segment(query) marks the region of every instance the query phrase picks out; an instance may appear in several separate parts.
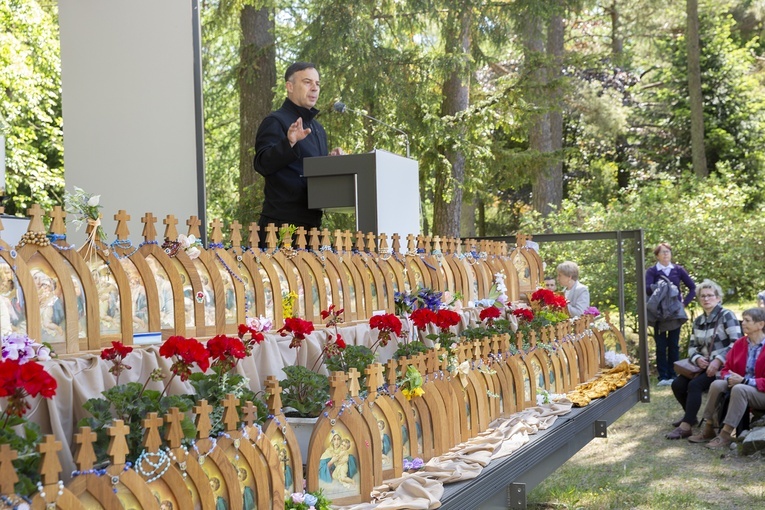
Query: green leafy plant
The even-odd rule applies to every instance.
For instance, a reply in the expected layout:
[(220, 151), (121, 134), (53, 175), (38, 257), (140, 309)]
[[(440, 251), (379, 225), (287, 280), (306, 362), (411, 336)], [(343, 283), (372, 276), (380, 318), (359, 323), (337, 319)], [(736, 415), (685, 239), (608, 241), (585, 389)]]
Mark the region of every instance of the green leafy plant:
[(342, 371), (347, 373), (351, 368), (355, 368), (361, 375), (359, 379), (359, 383), (362, 389), (366, 387), (366, 376), (365, 371), (368, 366), (376, 361), (375, 353), (368, 347), (361, 345), (349, 345), (337, 355), (333, 356), (328, 356), (324, 362), (330, 372), (337, 371)]
[(282, 402), (286, 416), (315, 417), (320, 414), (329, 399), (329, 383), (327, 377), (300, 365), (293, 365), (283, 367), (286, 378), (280, 381), (282, 389)]

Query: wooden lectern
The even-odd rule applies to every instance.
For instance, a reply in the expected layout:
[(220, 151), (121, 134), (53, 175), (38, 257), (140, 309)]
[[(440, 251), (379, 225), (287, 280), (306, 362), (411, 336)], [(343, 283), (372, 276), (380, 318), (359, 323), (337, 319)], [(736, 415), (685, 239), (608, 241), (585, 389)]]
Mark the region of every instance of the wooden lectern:
[(418, 162), (380, 149), (369, 153), (335, 156), (304, 158), (304, 174), (308, 183), (308, 207), (333, 212), (356, 212), (356, 230), (366, 232), (407, 235), (420, 233), (420, 204)]

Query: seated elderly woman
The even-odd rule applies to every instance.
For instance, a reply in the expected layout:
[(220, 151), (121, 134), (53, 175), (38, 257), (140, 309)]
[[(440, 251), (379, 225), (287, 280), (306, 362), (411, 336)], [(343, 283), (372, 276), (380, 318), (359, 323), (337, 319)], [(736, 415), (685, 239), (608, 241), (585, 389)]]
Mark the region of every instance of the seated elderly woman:
[[(712, 449), (729, 447), (733, 439), (731, 434), (738, 425), (745, 413), (749, 412), (750, 406), (756, 409), (765, 409), (765, 344), (765, 308), (749, 308), (743, 312), (742, 328), (745, 336), (737, 340), (727, 354), (726, 361), (720, 373), (722, 378), (713, 382), (710, 387), (709, 396), (703, 415), (705, 426), (701, 432), (688, 438), (689, 442), (700, 443), (709, 441), (707, 447)], [(730, 391), (728, 409), (723, 421), (723, 426), (718, 435), (715, 435), (713, 421), (717, 400)]]
[(578, 281), (579, 277), (579, 267), (575, 262), (569, 261), (565, 261), (557, 266), (557, 274), (558, 282), (564, 289), (564, 295), (568, 302), (568, 312), (571, 317), (579, 317), (590, 305), (590, 297), (588, 287)]
[(722, 307), (722, 291), (719, 285), (712, 280), (706, 279), (696, 287), (703, 313), (694, 320), (692, 334), (689, 342), (688, 355), (689, 361), (705, 371), (691, 379), (680, 374), (672, 383), (672, 391), (685, 412), (683, 418), (671, 424), (676, 428), (665, 436), (669, 439), (689, 438), (692, 434), (692, 426), (696, 424), (698, 412), (701, 406), (703, 392), (707, 391), (726, 361), (726, 356), (732, 345), (741, 335), (741, 329), (738, 320), (733, 312)]

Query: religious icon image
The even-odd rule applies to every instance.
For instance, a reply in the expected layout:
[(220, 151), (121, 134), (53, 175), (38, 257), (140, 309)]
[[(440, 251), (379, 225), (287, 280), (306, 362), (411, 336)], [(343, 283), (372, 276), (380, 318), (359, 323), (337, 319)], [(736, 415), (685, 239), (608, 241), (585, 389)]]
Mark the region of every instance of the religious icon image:
[(333, 430), (329, 436), (327, 445), (320, 458), (319, 471), (320, 488), (324, 490), (328, 497), (339, 497), (359, 494), (359, 471), (355, 446), (346, 431)]

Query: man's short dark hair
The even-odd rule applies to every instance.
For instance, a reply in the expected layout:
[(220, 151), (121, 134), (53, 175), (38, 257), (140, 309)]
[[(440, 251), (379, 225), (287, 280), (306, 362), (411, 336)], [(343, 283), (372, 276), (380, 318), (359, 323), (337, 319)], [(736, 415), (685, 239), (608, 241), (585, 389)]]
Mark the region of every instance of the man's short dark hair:
[(302, 71), (306, 69), (316, 69), (316, 67), (313, 63), (307, 62), (295, 62), (288, 67), (285, 73), (285, 81), (289, 81), (292, 75), (298, 72)]

